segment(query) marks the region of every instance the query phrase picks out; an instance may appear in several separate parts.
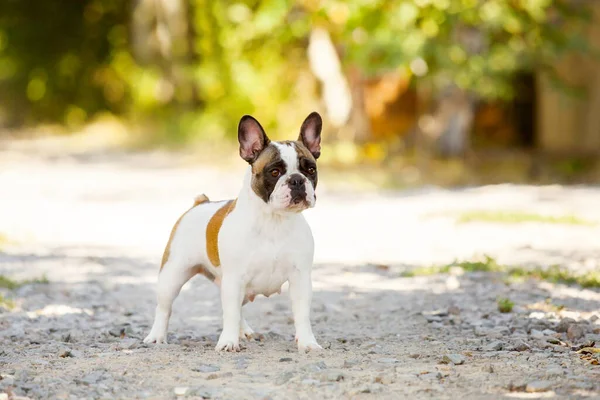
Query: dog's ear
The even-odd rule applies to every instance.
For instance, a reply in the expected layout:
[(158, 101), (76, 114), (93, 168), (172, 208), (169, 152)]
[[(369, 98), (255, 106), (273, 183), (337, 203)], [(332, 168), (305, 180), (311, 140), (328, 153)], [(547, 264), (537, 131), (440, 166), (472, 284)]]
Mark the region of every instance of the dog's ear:
[(319, 159), (321, 147), (320, 145), (321, 141), (321, 137), (322, 121), (321, 116), (316, 112), (312, 112), (308, 116), (303, 123), (300, 131), (300, 135), (298, 140), (302, 142), (307, 148), (311, 153), (315, 159)]
[(258, 121), (250, 115), (244, 115), (241, 119), (238, 126), (238, 140), (240, 145), (239, 152), (241, 157), (249, 163), (254, 162), (258, 156), (270, 142), (264, 130)]

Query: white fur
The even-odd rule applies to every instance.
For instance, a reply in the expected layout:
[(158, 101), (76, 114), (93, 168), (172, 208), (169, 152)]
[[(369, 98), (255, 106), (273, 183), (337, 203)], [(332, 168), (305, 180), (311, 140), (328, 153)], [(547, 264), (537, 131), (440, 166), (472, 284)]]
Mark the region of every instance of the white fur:
[[(284, 211), (282, 206), (289, 195), (289, 188), (283, 184), (291, 174), (298, 171), (296, 150), (290, 146), (277, 144), (288, 167), (285, 176), (281, 177), (268, 205), (251, 190), (252, 168), (248, 169), (234, 209), (225, 219), (218, 237), (221, 266), (216, 268), (211, 264), (206, 253), (206, 227), (211, 217), (224, 203), (200, 204), (182, 217), (171, 243), (170, 256), (159, 275), (156, 315), (152, 330), (143, 342), (166, 343), (168, 324), (172, 305), (182, 286), (194, 275), (193, 266), (201, 264), (217, 277), (216, 283), (220, 283), (223, 314), (223, 330), (215, 350), (239, 351), (239, 336), (250, 336), (254, 333), (242, 316), (242, 304), (245, 298), (250, 299), (259, 294), (267, 296), (280, 291), (283, 284), (289, 281), (298, 348), (302, 352), (321, 348), (315, 340), (310, 323), (310, 306), (312, 297), (311, 274), (314, 246), (311, 230), (303, 216), (297, 212)], [(314, 206), (314, 189), (309, 181), (306, 182), (307, 198), (310, 187), (312, 199), (308, 202)]]

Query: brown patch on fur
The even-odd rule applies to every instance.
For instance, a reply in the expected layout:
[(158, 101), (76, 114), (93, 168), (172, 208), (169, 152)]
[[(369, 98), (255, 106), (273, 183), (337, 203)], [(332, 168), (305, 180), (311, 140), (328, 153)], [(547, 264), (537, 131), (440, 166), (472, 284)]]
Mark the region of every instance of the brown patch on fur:
[(316, 161), (313, 155), (312, 154), (304, 144), (300, 141), (293, 141), (292, 143), (294, 144), (299, 158), (305, 157), (306, 158), (316, 163)]
[(194, 206), (208, 202), (210, 202), (209, 198), (204, 194), (201, 194), (194, 199)]
[(273, 178), (267, 175), (265, 168), (272, 164), (274, 162), (281, 159), (279, 151), (275, 145), (271, 144), (264, 149), (256, 160), (252, 164), (252, 173), (253, 175), (251, 183), (251, 188), (263, 201), (268, 202), (269, 197), (277, 182), (278, 178)]
[(275, 158), (279, 157), (279, 152), (277, 148), (273, 145), (269, 145), (262, 151), (258, 157), (252, 164), (252, 171), (254, 174), (258, 174), (262, 172), (265, 167)]
[(202, 193), (201, 195), (197, 196), (194, 200), (193, 206), (184, 213), (179, 218), (174, 225), (171, 231), (170, 236), (162, 256), (161, 265), (159, 271), (162, 270), (170, 255), (170, 247), (176, 231), (181, 220), (190, 210), (199, 205), (205, 203), (210, 202), (208, 197)]
[(236, 204), (236, 200), (230, 200), (223, 205), (211, 218), (206, 229), (206, 244), (207, 254), (210, 261), (215, 267), (220, 266), (220, 261), (218, 245), (218, 235), (221, 227), (226, 216), (234, 210)]
[(202, 265), (198, 264), (199, 265), (194, 266), (192, 270), (192, 271), (194, 275), (198, 274), (202, 274), (203, 275), (210, 280), (214, 282), (216, 278), (214, 274), (213, 274)]

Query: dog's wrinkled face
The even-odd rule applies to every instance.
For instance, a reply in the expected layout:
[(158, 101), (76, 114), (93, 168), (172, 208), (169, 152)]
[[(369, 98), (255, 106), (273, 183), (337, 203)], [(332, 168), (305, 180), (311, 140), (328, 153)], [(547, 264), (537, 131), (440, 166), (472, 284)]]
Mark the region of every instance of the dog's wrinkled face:
[(251, 187), (255, 194), (274, 210), (283, 211), (300, 212), (315, 205), (316, 200), (315, 191), (318, 179), (316, 160), (320, 154), (320, 137), (322, 121), (318, 113), (313, 112), (306, 119), (302, 125), (298, 140), (294, 141), (271, 142), (266, 135), (262, 127), (253, 117), (245, 116), (241, 119), (238, 129), (238, 137), (241, 157), (251, 165), (252, 173)]

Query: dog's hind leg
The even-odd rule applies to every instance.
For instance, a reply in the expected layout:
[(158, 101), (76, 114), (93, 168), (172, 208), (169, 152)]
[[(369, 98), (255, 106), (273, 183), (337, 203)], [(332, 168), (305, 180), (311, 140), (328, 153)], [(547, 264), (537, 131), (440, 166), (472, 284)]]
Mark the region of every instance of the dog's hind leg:
[[(253, 329), (249, 326), (243, 315), (243, 310), (242, 308), (240, 315), (240, 338), (245, 338), (249, 340), (250, 340), (254, 337), (255, 333)], [(243, 306), (249, 302), (249, 301), (248, 297), (245, 297), (242, 306)]]
[(161, 270), (158, 278), (157, 299), (157, 304), (153, 326), (148, 336), (144, 339), (144, 343), (167, 343), (167, 330), (173, 302), (179, 294), (182, 286), (199, 271), (194, 267), (186, 268), (174, 261), (169, 260)]

